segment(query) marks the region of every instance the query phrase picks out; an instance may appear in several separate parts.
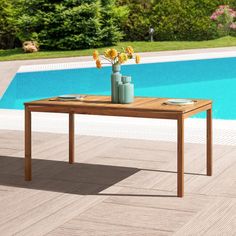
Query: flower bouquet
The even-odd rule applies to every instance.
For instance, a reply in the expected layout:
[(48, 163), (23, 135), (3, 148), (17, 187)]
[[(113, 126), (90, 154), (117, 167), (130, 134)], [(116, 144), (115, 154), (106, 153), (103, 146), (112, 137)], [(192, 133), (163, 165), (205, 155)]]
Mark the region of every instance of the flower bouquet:
[[(112, 102), (115, 103), (129, 103), (133, 101), (134, 92), (132, 91), (133, 89), (133, 84), (130, 84), (131, 80), (131, 76), (127, 81), (127, 77), (121, 75), (120, 71), (121, 69), (121, 64), (123, 64), (129, 60), (134, 59), (136, 63), (136, 64), (140, 63), (140, 57), (138, 54), (134, 54), (134, 49), (130, 46), (127, 47), (122, 49), (122, 51), (117, 51), (116, 49), (112, 48), (106, 49), (103, 55), (100, 55), (98, 51), (96, 49), (93, 53), (93, 58), (96, 62), (96, 67), (100, 69), (100, 67), (101, 69), (103, 64), (108, 63), (112, 65), (111, 86), (111, 92)], [(123, 93), (122, 91), (124, 91), (124, 95)], [(123, 97), (123, 99), (120, 98)]]
[(125, 50), (124, 47), (122, 52), (120, 52), (113, 48), (106, 49), (104, 52), (104, 55), (100, 56), (99, 52), (96, 49), (93, 54), (93, 58), (96, 62), (96, 65), (98, 69), (102, 68), (102, 64), (101, 58), (107, 61), (113, 65), (119, 65), (123, 64), (129, 60), (130, 59), (135, 59), (136, 64), (140, 63), (140, 57), (138, 54), (134, 55), (134, 51), (132, 47), (130, 46), (128, 46)]

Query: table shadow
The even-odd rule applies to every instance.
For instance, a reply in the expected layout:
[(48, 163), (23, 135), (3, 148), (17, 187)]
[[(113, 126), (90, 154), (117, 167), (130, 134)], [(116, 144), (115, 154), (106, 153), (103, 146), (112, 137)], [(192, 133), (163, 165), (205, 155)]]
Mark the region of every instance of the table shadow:
[(0, 185), (5, 186), (10, 186), (14, 187), (57, 192), (84, 195), (118, 196), (151, 197), (176, 197), (176, 195), (171, 193), (169, 194), (158, 195), (152, 194), (143, 194), (109, 193), (109, 189), (107, 192), (105, 190), (123, 180), (135, 174), (141, 170), (137, 168), (106, 165), (82, 163), (75, 163), (71, 165), (67, 162), (63, 161), (37, 159), (33, 159), (32, 162), (33, 177), (32, 181), (24, 181), (24, 158), (20, 157), (4, 156), (0, 156)]

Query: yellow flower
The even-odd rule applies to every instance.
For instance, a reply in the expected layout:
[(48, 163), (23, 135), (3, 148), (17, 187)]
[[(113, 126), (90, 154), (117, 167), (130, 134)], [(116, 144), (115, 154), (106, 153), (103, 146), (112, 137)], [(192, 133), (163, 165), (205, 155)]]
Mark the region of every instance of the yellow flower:
[(128, 57), (126, 53), (120, 53), (118, 56), (118, 60), (120, 64), (121, 64), (127, 61), (128, 59)]
[(117, 57), (118, 53), (116, 49), (111, 49), (109, 55), (110, 53), (110, 59), (115, 59), (113, 58)]
[(110, 58), (110, 53), (111, 49), (107, 49), (104, 51), (104, 55), (106, 58)]
[(99, 53), (96, 49), (93, 53), (93, 59), (96, 60), (99, 58)]
[(109, 49), (105, 50), (104, 55), (105, 57), (110, 59), (113, 60), (117, 57), (118, 53), (117, 50), (112, 48), (113, 49)]
[(129, 45), (126, 49), (126, 53), (131, 54), (135, 53), (134, 52), (134, 49), (130, 46)]
[(101, 60), (99, 59), (97, 59), (96, 62), (96, 67), (100, 69), (102, 66)]
[(141, 56), (137, 54), (135, 58), (136, 63), (139, 64), (141, 59), (140, 57)]

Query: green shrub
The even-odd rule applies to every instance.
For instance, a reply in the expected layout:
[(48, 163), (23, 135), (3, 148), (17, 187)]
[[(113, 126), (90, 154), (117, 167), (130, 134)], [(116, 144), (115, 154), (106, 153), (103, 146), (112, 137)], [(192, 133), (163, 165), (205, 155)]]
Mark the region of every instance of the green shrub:
[(233, 9), (226, 5), (221, 5), (223, 6), (220, 6), (215, 10), (211, 16), (211, 20), (214, 22), (218, 29), (219, 35), (223, 36), (227, 36), (230, 35), (231, 32), (236, 30), (236, 21), (235, 23), (236, 17), (236, 11), (233, 10)]
[(101, 34), (101, 41), (104, 43), (101, 45), (106, 46), (113, 45), (117, 43), (123, 37), (123, 33), (121, 33), (119, 26), (126, 18), (128, 13), (125, 7), (116, 7), (115, 2), (115, 0), (102, 0), (101, 3), (102, 8), (101, 9), (101, 31), (100, 36)]
[(199, 1), (191, 0), (164, 0), (166, 1), (161, 1), (155, 5), (151, 19), (152, 24), (154, 25), (156, 34), (155, 35), (156, 39), (161, 40), (204, 40), (211, 39), (217, 37), (217, 33), (215, 27), (210, 19), (210, 14), (208, 11), (209, 7), (208, 0), (197, 0)]
[(122, 6), (126, 6), (128, 11), (128, 16), (125, 22), (121, 22), (120, 27), (123, 31), (125, 36), (124, 35), (124, 40), (132, 41), (139, 40), (148, 40), (149, 35), (150, 19), (150, 14), (152, 11), (154, 5), (152, 2), (154, 1), (134, 0), (118, 0), (116, 5)]
[(13, 48), (15, 44), (16, 39), (15, 35), (16, 31), (16, 28), (14, 22), (14, 13), (13, 2), (9, 0), (1, 0), (0, 9), (0, 49), (2, 49)]
[[(59, 49), (63, 50), (91, 48), (111, 45), (115, 44), (122, 39), (130, 41), (149, 40), (149, 28), (154, 26), (155, 32), (154, 39), (159, 41), (168, 40), (203, 40), (214, 39), (223, 35), (218, 29), (216, 24), (209, 18), (219, 5), (228, 5), (236, 9), (236, 0), (152, 0), (148, 1), (144, 0), (1, 0), (0, 9), (0, 48), (14, 48), (17, 43), (19, 38), (21, 42), (31, 40), (39, 42), (41, 48), (54, 50)], [(230, 35), (236, 36), (236, 31), (230, 31)]]
[(150, 1), (138, 0), (118, 0), (116, 4), (123, 5), (127, 5), (129, 9), (129, 17), (125, 25), (121, 26), (124, 32), (126, 40), (145, 40), (149, 38), (148, 31), (150, 26), (154, 27), (155, 31), (155, 40), (207, 40), (216, 38), (220, 36), (216, 26), (210, 19), (211, 14), (219, 5), (228, 4), (236, 7), (235, 0), (163, 0), (154, 0)]
[[(58, 1), (42, 0), (22, 0), (24, 6), (24, 14), (19, 17), (18, 24), (20, 30), (18, 35), (21, 41), (30, 40), (34, 40), (38, 41), (42, 48), (53, 49), (79, 49), (104, 46), (116, 43), (122, 38), (118, 28), (114, 25), (111, 12), (103, 8), (103, 6), (100, 1), (96, 0), (79, 1), (77, 0), (62, 0)], [(106, 21), (102, 18), (106, 16)], [(105, 4), (105, 8), (108, 6)]]

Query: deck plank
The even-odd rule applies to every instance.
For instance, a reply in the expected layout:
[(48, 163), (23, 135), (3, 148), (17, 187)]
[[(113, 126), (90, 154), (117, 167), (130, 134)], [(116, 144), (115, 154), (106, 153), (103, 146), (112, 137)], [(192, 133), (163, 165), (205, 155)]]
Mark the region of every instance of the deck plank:
[(176, 143), (86, 136), (76, 136), (75, 164), (68, 165), (68, 136), (64, 134), (33, 133), (33, 181), (29, 183), (25, 182), (23, 176), (23, 132), (17, 131), (0, 131), (0, 232), (4, 235), (49, 235), (53, 236), (72, 235), (141, 235), (217, 235), (218, 231), (222, 235), (235, 235), (236, 193), (236, 158), (236, 146), (214, 146), (214, 173), (212, 177), (205, 176), (205, 145), (199, 144), (186, 144), (185, 178), (186, 196), (182, 199), (176, 198)]
[(66, 225), (66, 226), (61, 227), (54, 231), (46, 235), (51, 236), (73, 236), (77, 235), (90, 236), (112, 236), (110, 235), (117, 236), (138, 236), (145, 236), (149, 235), (156, 236), (165, 236), (172, 235), (172, 233), (157, 231), (158, 230), (149, 229), (138, 227), (132, 227), (120, 225), (108, 224), (97, 222), (93, 222), (81, 220), (71, 220)]
[(219, 199), (216, 200), (206, 208), (204, 209), (186, 225), (174, 234), (175, 236), (186, 235), (225, 235), (232, 236), (236, 234), (236, 223), (235, 219), (236, 213), (236, 199)]
[(175, 210), (156, 208), (145, 207), (139, 206), (125, 205), (110, 203), (101, 203), (75, 218), (79, 221), (81, 219), (88, 221), (94, 222), (98, 222), (110, 224), (117, 224), (127, 226), (136, 227), (140, 227), (148, 229), (152, 229), (165, 232), (173, 232), (180, 227), (184, 225), (187, 220), (195, 214), (191, 212), (184, 212)]

